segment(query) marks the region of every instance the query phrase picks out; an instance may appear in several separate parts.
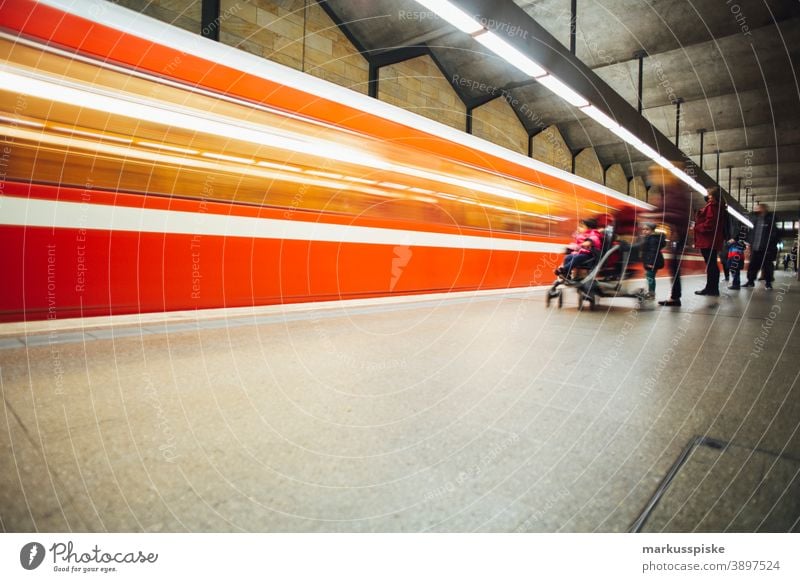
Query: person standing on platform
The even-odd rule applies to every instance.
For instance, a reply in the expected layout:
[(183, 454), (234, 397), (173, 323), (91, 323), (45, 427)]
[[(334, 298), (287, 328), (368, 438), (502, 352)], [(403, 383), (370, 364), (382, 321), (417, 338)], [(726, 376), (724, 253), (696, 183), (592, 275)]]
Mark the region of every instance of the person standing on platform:
[(719, 258), (721, 264), (723, 268), (723, 273), (725, 282), (728, 282), (730, 279), (730, 267), (728, 259), (729, 250), (729, 242), (726, 236), (726, 240), (723, 242), (723, 246)]
[(748, 267), (746, 287), (754, 287), (757, 275), (761, 270), (767, 289), (771, 289), (774, 278), (774, 262), (777, 256), (778, 233), (775, 227), (773, 215), (766, 204), (761, 203), (756, 206), (756, 215), (748, 239), (750, 246), (750, 262)]
[(745, 252), (746, 246), (744, 240), (740, 239), (730, 239), (728, 242), (728, 261), (731, 278), (731, 284), (727, 289), (734, 290), (739, 290), (741, 285), (740, 274), (744, 264)]
[[(672, 255), (669, 265), (672, 278), (669, 299), (658, 302), (663, 306), (680, 306), (682, 294), (681, 277), (681, 266), (682, 256), (686, 241), (689, 224), (692, 219), (691, 208), (691, 193), (686, 185), (669, 171), (658, 165), (654, 165), (649, 168), (648, 175), (648, 182), (655, 190), (654, 194), (648, 201), (656, 207), (655, 211), (644, 214), (645, 220), (668, 225), (670, 232), (670, 242), (669, 249)], [(675, 162), (676, 167), (683, 170), (683, 163)]]
[(655, 299), (656, 278), (656, 274), (658, 270), (664, 267), (664, 260), (661, 250), (665, 245), (664, 235), (660, 233), (655, 233), (656, 223), (647, 222), (642, 224), (641, 231), (642, 240), (641, 243), (641, 256), (645, 271), (648, 288), (647, 299)]
[(720, 296), (719, 287), (720, 272), (718, 264), (718, 254), (722, 249), (725, 238), (724, 227), (726, 213), (722, 208), (724, 202), (720, 200), (720, 194), (717, 188), (708, 189), (706, 205), (697, 212), (694, 229), (695, 241), (695, 247), (700, 250), (706, 265), (706, 284), (704, 288), (694, 292), (698, 295)]

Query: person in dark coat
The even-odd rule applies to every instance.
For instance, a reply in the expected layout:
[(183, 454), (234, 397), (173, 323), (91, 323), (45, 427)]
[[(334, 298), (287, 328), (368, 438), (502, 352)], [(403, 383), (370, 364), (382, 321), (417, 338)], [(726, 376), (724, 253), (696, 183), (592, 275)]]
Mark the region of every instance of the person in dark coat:
[(741, 237), (736, 239), (730, 239), (727, 246), (728, 250), (728, 261), (731, 277), (731, 284), (727, 289), (736, 290), (740, 290), (740, 273), (744, 264), (746, 244)]
[[(652, 165), (648, 171), (648, 182), (655, 190), (654, 194), (648, 201), (656, 207), (655, 211), (644, 214), (646, 220), (667, 225), (670, 230), (670, 242), (669, 249), (672, 254), (672, 258), (669, 265), (672, 278), (669, 299), (658, 302), (664, 306), (680, 306), (682, 294), (681, 277), (681, 262), (689, 225), (692, 218), (691, 211), (691, 193), (686, 185), (670, 172), (658, 165)], [(674, 162), (675, 166), (682, 169), (683, 165), (679, 162)]]
[(647, 298), (652, 300), (655, 296), (656, 280), (655, 281), (657, 271), (664, 267), (664, 260), (661, 250), (666, 243), (663, 233), (655, 233), (656, 224), (651, 222), (642, 223), (641, 232), (642, 236), (641, 245), (641, 258), (644, 266), (648, 288)]
[(698, 295), (719, 296), (719, 286), (720, 272), (718, 262), (718, 254), (722, 249), (725, 239), (724, 224), (726, 216), (718, 189), (712, 188), (708, 190), (706, 205), (697, 211), (694, 230), (695, 236), (695, 247), (700, 250), (706, 265), (706, 284), (704, 288), (694, 292)]
[(756, 215), (753, 221), (753, 227), (748, 236), (748, 242), (750, 246), (750, 262), (748, 267), (746, 287), (754, 287), (757, 274), (760, 270), (765, 281), (767, 289), (771, 289), (774, 278), (774, 262), (777, 256), (778, 233), (774, 223), (774, 215), (770, 213), (767, 204), (760, 203), (756, 207)]

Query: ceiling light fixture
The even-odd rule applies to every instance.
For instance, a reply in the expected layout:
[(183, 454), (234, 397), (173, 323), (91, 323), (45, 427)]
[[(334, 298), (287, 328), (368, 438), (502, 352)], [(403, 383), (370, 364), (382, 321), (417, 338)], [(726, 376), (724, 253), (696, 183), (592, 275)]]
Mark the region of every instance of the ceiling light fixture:
[(481, 31), (485, 28), (470, 16), (447, 0), (417, 0), (418, 3), (427, 8), (460, 30), (471, 35)]
[(492, 32), (487, 31), (474, 36), (475, 40), (512, 65), (524, 73), (534, 78), (539, 78), (548, 75), (547, 71), (517, 49)]

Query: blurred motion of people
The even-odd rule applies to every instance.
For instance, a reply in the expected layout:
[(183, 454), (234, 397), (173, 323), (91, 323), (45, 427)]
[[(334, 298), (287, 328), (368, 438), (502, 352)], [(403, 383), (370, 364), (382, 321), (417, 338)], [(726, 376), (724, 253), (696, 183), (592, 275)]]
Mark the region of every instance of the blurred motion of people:
[(703, 289), (694, 292), (698, 295), (720, 296), (719, 287), (720, 272), (718, 262), (718, 254), (722, 249), (726, 238), (725, 233), (726, 218), (727, 214), (724, 208), (724, 202), (721, 198), (719, 190), (715, 187), (709, 189), (706, 196), (706, 204), (697, 211), (694, 229), (695, 247), (700, 250), (706, 265), (706, 283)]
[[(692, 219), (691, 204), (691, 193), (686, 185), (669, 171), (658, 165), (652, 165), (648, 171), (648, 182), (655, 190), (654, 194), (648, 201), (656, 207), (654, 211), (646, 213), (642, 216), (648, 221), (666, 224), (670, 230), (670, 242), (669, 249), (672, 255), (669, 265), (672, 278), (669, 298), (658, 303), (664, 306), (680, 306), (682, 294), (681, 277), (681, 262), (690, 223)], [(680, 162), (675, 162), (675, 166), (682, 170), (684, 164)]]
[(769, 212), (768, 206), (762, 202), (756, 205), (756, 211), (753, 221), (753, 227), (749, 234), (748, 241), (750, 245), (750, 262), (748, 267), (746, 287), (754, 287), (757, 275), (761, 271), (767, 289), (771, 289), (774, 278), (774, 263), (777, 257), (778, 233), (775, 227), (774, 213)]
[(656, 233), (656, 224), (651, 222), (642, 223), (641, 232), (642, 239), (641, 244), (641, 256), (645, 271), (648, 288), (647, 299), (654, 299), (656, 286), (656, 274), (658, 270), (664, 267), (664, 258), (661, 249), (665, 246), (666, 242), (663, 233)]
[(602, 246), (602, 236), (597, 230), (598, 222), (592, 218), (587, 218), (580, 221), (577, 232), (574, 234), (575, 242), (568, 247), (571, 252), (567, 254), (561, 267), (555, 269), (555, 274), (560, 277), (569, 278), (572, 269), (583, 266), (587, 266), (596, 258), (600, 251)]

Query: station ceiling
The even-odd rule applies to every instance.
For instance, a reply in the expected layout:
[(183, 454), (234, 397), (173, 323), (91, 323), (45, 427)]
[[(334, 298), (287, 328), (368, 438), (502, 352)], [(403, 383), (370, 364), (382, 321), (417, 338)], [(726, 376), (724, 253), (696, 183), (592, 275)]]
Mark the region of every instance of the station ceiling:
[[(751, 188), (750, 200), (765, 201), (782, 214), (794, 218), (800, 211), (800, 87), (797, 76), (800, 53), (800, 4), (793, 0), (576, 0), (575, 57), (633, 108), (637, 108), (639, 64), (636, 54), (643, 50), (642, 116), (674, 145), (676, 137), (676, 99), (682, 99), (679, 148), (700, 166), (700, 130), (704, 130), (702, 170), (733, 197), (744, 203), (747, 186)], [(556, 124), (573, 153), (592, 146), (604, 167), (620, 162), (628, 176), (644, 175), (651, 162), (620, 139), (494, 55), (463, 32), (431, 14), (413, 0), (329, 0), (321, 4), (372, 63), (385, 64), (429, 53), (448, 80), (464, 76), (504, 90), (536, 113), (536, 119), (517, 113), (529, 133)], [(545, 30), (562, 52), (570, 45), (571, 0), (494, 0), (490, 5), (516, 15), (514, 23), (504, 23), (506, 33), (523, 35), (527, 30)], [(478, 105), (492, 96), (483, 91), (454, 84), (454, 88), (468, 107)], [(482, 2), (454, 0), (469, 12)]]

